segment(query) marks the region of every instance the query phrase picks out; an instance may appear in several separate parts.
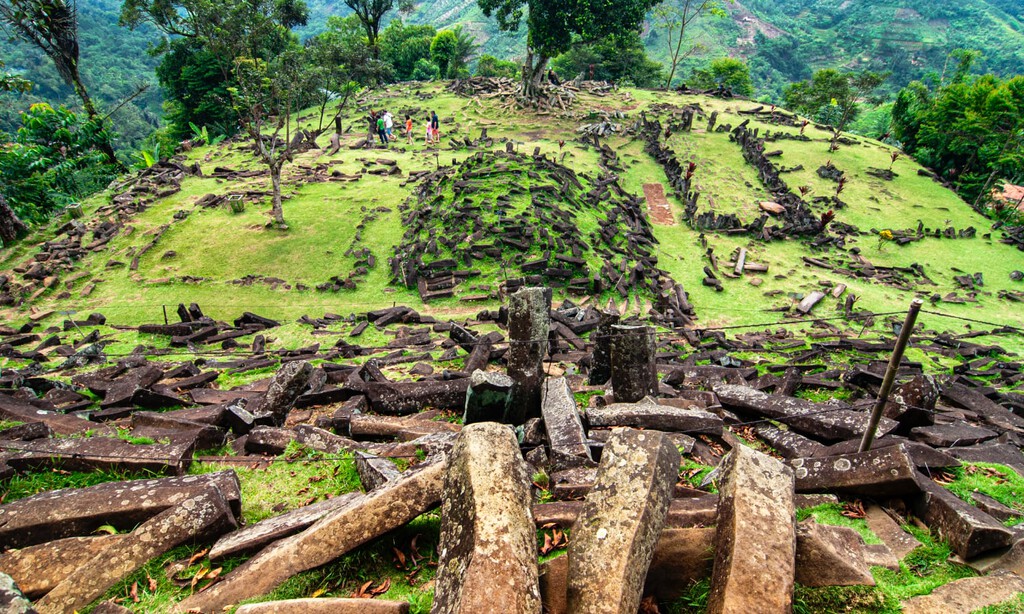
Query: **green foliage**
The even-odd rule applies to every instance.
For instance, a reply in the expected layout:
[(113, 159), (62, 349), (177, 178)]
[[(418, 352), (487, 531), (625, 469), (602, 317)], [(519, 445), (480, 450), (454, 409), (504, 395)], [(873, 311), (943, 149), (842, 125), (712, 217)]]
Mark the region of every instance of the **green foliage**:
[(694, 71), (688, 84), (698, 89), (710, 89), (718, 87), (727, 88), (737, 95), (744, 96), (752, 96), (754, 92), (749, 66), (741, 59), (727, 57), (711, 60), (706, 68)]
[[(942, 484), (950, 491), (966, 502), (974, 504), (971, 495), (975, 493), (982, 493), (1019, 512), (1024, 513), (1024, 479), (1013, 469), (1002, 465), (989, 463), (966, 463), (961, 466), (947, 470), (954, 474), (953, 482)], [(1011, 520), (1006, 524), (1011, 525), (1020, 522)]]
[(426, 58), (422, 58), (416, 61), (413, 72), (410, 76), (411, 80), (420, 81), (426, 81), (440, 78), (440, 68), (435, 64)]
[(401, 18), (396, 18), (382, 31), (379, 41), (381, 60), (390, 64), (394, 72), (394, 78), (399, 81), (405, 81), (413, 79), (413, 74), (420, 60), (429, 60), (431, 51), (431, 43), (437, 32), (432, 25), (406, 25)]
[(515, 62), (502, 60), (488, 54), (483, 54), (478, 59), (475, 73), (477, 76), (490, 77), (502, 77), (513, 78), (518, 77), (519, 67)]
[(436, 34), (431, 43), (430, 48), (430, 58), (434, 64), (438, 66), (441, 76), (446, 78), (450, 73), (451, 67), (455, 66), (458, 41), (454, 32), (450, 30), (442, 30)]
[(216, 135), (230, 135), (236, 133), (237, 119), (229, 103), (228, 88), (234, 85), (233, 79), (230, 75), (226, 78), (220, 61), (214, 53), (204, 48), (196, 39), (182, 39), (174, 40), (155, 71), (166, 98), (165, 108), (171, 136), (180, 141), (192, 136), (191, 125), (198, 125)]
[[(0, 72), (0, 92), (28, 93), (32, 88), (32, 83), (29, 81), (18, 76), (4, 72)], [(4, 62), (0, 59), (0, 69), (4, 68)]]
[(593, 43), (577, 45), (552, 61), (552, 68), (566, 79), (570, 79), (582, 73), (586, 78), (590, 78), (590, 70), (593, 66), (593, 79), (604, 80), (640, 87), (655, 87), (662, 84), (664, 80), (661, 64), (648, 59), (638, 33), (627, 32), (610, 36)]
[(922, 83), (914, 83), (900, 91), (892, 110), (893, 132), (903, 145), (904, 150), (920, 162), (952, 181), (957, 191), (967, 200), (976, 203), (987, 197), (994, 180), (1024, 181), (1024, 75), (1002, 80), (990, 74), (968, 80), (954, 81), (933, 91)]
[(18, 131), (13, 142), (0, 150), (0, 191), (17, 215), (26, 223), (40, 223), (68, 204), (94, 193), (106, 186), (118, 171), (106, 163), (106, 156), (98, 149), (108, 142), (109, 136), (96, 122), (85, 120), (64, 107), (54, 108), (44, 103), (37, 103), (22, 115), (22, 126)]
[[(381, 22), (385, 15), (395, 8), (396, 0), (344, 0), (344, 4), (351, 9), (365, 30), (367, 43), (373, 49), (377, 48)], [(412, 0), (399, 0), (398, 7), (401, 12), (409, 12), (412, 7)]]

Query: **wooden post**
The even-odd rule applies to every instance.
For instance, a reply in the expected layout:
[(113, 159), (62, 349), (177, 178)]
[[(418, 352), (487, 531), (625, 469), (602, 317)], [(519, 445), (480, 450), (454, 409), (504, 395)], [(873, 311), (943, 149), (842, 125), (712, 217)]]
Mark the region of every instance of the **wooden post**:
[(869, 450), (875, 436), (876, 430), (895, 380), (896, 374), (910, 336), (923, 303), (920, 299), (913, 299), (892, 353), (877, 399), (872, 411), (869, 422), (859, 448), (859, 452), (864, 452)]

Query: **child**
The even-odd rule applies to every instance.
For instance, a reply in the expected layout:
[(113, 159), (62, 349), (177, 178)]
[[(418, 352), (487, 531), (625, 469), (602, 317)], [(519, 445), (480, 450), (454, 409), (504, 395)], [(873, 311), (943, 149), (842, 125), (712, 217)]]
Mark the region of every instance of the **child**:
[(426, 145), (428, 146), (432, 144), (433, 140), (433, 133), (431, 120), (428, 115), (427, 121), (425, 125)]
[(407, 139), (407, 144), (412, 144), (414, 140), (413, 135), (413, 121), (410, 115), (406, 115), (406, 120), (405, 127)]

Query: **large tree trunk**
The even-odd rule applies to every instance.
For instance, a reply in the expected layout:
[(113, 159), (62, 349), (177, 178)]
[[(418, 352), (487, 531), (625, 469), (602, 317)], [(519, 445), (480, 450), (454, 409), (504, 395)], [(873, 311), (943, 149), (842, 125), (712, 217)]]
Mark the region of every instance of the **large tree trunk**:
[(2, 195), (0, 195), (0, 241), (5, 246), (9, 246), (28, 230), (27, 226), (21, 221)]
[(287, 230), (287, 225), (283, 217), (282, 199), (281, 192), (281, 170), (283, 162), (269, 164), (272, 186), (272, 214), (275, 226), (281, 230)]
[(541, 92), (541, 87), (544, 76), (544, 70), (549, 59), (546, 55), (542, 54), (535, 55), (533, 49), (528, 46), (526, 58), (522, 73), (522, 94), (524, 98), (531, 102), (536, 101), (540, 98)]

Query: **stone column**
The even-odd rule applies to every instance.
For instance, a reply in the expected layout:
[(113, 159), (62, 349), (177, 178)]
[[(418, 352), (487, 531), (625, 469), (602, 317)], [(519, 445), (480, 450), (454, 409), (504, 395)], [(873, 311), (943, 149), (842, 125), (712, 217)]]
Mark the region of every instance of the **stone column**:
[(616, 313), (602, 313), (601, 322), (594, 332), (593, 338), (595, 342), (588, 382), (590, 386), (600, 386), (606, 384), (611, 377), (611, 338), (613, 334), (612, 326), (618, 324), (619, 317)]
[(549, 313), (552, 289), (534, 287), (522, 289), (509, 296), (508, 329), (509, 333), (508, 374), (513, 380), (511, 404), (506, 418), (509, 423), (517, 425), (532, 417), (541, 417), (541, 384), (543, 376), (543, 359), (547, 351), (549, 327)]
[(611, 380), (615, 400), (619, 403), (629, 403), (636, 402), (647, 396), (657, 396), (658, 384), (655, 362), (656, 348), (653, 328), (645, 326), (636, 326), (614, 325), (612, 329), (611, 348)]
[(501, 612), (505, 614), (541, 614), (541, 605), (538, 575), (536, 535), (530, 504), (531, 500), (529, 478), (515, 436), (509, 427), (492, 422), (467, 425), (460, 433), (454, 445), (444, 483), (441, 513), (440, 552), (432, 614), (473, 614), (481, 612)]

